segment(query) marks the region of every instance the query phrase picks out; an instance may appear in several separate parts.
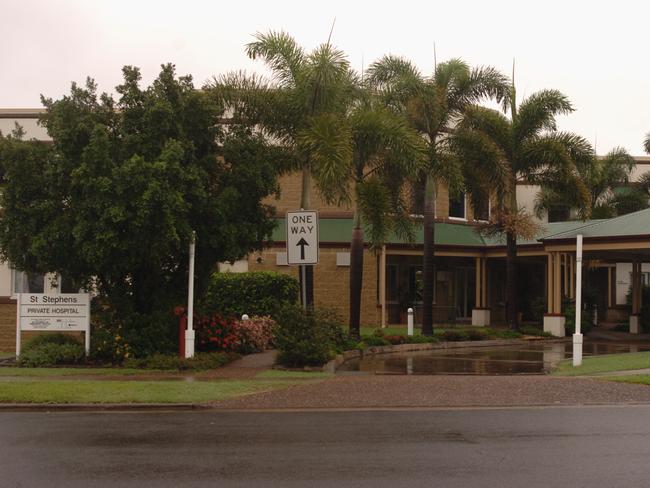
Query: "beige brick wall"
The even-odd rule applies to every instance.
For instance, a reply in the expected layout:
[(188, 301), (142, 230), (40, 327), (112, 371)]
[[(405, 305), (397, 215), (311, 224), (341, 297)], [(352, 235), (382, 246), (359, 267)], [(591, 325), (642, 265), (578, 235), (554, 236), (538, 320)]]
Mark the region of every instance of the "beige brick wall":
[[(272, 205), (276, 207), (277, 216), (283, 216), (288, 211), (300, 209), (300, 203), (302, 184), (302, 176), (300, 172), (296, 172), (291, 174), (285, 175), (279, 178), (279, 183), (281, 190), (280, 198), (269, 197), (263, 202)], [(321, 197), (318, 191), (313, 184), (312, 178), (311, 202), (311, 206), (310, 210), (317, 210), (321, 212), (337, 214), (341, 213), (348, 214), (353, 210), (348, 206), (338, 206), (325, 203)]]
[[(336, 252), (349, 252), (348, 248), (320, 248), (319, 264), (314, 267), (314, 299), (316, 306), (322, 306), (336, 310), (347, 324), (349, 310), (349, 266), (336, 266)], [(364, 263), (361, 314), (361, 325), (378, 325), (380, 311), (377, 299), (377, 257), (372, 252), (364, 250)], [(284, 248), (272, 248), (250, 256), (249, 261), (249, 271), (274, 271), (288, 274), (298, 279), (298, 266), (276, 266), (276, 252), (284, 252)], [(257, 262), (258, 257), (262, 257), (262, 263)]]
[(0, 304), (0, 351), (10, 351), (15, 350), (16, 316), (16, 304)]

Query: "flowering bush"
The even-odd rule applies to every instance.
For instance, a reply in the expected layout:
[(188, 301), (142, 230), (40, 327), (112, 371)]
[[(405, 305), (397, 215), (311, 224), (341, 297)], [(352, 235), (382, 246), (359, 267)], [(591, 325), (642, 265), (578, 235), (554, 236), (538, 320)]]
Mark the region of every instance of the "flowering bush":
[(207, 352), (215, 351), (234, 352), (246, 354), (261, 352), (273, 346), (274, 337), (273, 330), (276, 323), (268, 316), (259, 317), (255, 316), (245, 321), (241, 321), (225, 318), (218, 315), (195, 317), (196, 341), (196, 347), (198, 351)]
[(202, 352), (224, 351), (225, 352), (238, 352), (240, 348), (241, 342), (239, 337), (236, 332), (238, 325), (236, 320), (224, 318), (218, 315), (212, 316), (205, 316), (195, 317), (194, 321), (196, 333), (196, 350)]
[(274, 343), (274, 333), (275, 321), (268, 316), (254, 316), (247, 320), (238, 321), (235, 330), (236, 335), (240, 338), (240, 347), (238, 351), (243, 354), (248, 354), (257, 352), (261, 352), (272, 347)]

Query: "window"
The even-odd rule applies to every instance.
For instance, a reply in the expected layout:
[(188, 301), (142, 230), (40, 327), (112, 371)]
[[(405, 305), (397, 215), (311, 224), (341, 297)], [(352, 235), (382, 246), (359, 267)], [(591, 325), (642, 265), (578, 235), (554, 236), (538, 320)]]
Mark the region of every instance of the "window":
[(565, 206), (557, 206), (549, 208), (548, 213), (548, 222), (557, 222), (568, 221), (570, 218), (570, 208)]
[(474, 209), (474, 219), (481, 221), (490, 221), (490, 204), (489, 200), (482, 200), (484, 201), (476, 202)]
[(466, 219), (466, 196), (464, 192), (457, 195), (459, 196), (449, 198), (449, 217), (453, 219)]
[(62, 293), (80, 293), (80, 287), (68, 279), (57, 274), (48, 274), (24, 272), (12, 269), (12, 295), (14, 298), (16, 293), (51, 293), (55, 294)]
[(13, 286), (12, 285), (13, 294), (20, 293), (44, 293), (45, 287), (45, 274), (22, 272), (23, 271), (12, 270), (12, 274)]

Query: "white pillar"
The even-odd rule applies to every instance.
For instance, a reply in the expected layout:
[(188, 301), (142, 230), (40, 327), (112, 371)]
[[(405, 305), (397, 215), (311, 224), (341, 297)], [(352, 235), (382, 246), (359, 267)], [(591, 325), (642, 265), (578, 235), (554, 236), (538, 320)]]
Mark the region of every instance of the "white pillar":
[(185, 358), (190, 358), (194, 356), (195, 348), (195, 332), (193, 328), (193, 312), (194, 290), (194, 278), (195, 244), (196, 237), (193, 231), (189, 248), (189, 262), (188, 285), (188, 307), (187, 328), (185, 332)]
[(583, 337), (581, 333), (581, 320), (582, 298), (581, 288), (582, 284), (582, 235), (578, 233), (576, 241), (576, 270), (575, 313), (575, 332), (573, 336), (573, 366), (575, 367), (580, 366), (582, 362), (583, 342)]
[(409, 336), (413, 336), (414, 330), (414, 312), (413, 308), (408, 308), (407, 313), (407, 335)]

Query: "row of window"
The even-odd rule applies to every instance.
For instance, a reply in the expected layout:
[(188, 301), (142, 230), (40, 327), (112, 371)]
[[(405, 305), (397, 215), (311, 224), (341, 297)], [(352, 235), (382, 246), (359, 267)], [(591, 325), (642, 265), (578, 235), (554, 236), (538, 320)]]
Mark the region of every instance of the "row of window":
[[(448, 217), (454, 219), (467, 220), (467, 196), (464, 192), (455, 197), (449, 197), (449, 208)], [(412, 196), (412, 202), (411, 213), (415, 215), (422, 215), (424, 212), (424, 195), (418, 184)], [(474, 212), (474, 220), (489, 221), (490, 217), (490, 206), (488, 200), (479, 204), (475, 205)]]
[(55, 274), (50, 274), (34, 273), (12, 270), (12, 295), (19, 293), (78, 293), (79, 289), (74, 287), (70, 280), (64, 279), (61, 275)]

